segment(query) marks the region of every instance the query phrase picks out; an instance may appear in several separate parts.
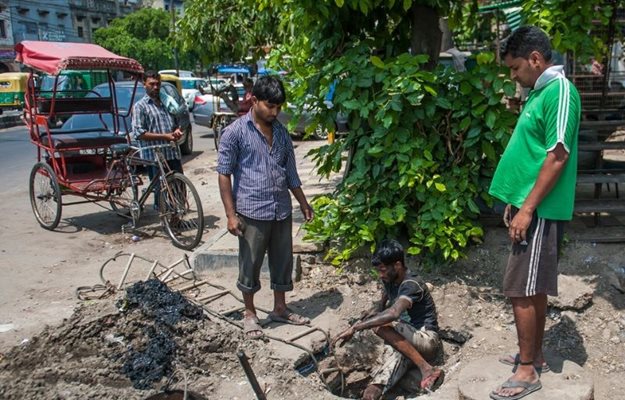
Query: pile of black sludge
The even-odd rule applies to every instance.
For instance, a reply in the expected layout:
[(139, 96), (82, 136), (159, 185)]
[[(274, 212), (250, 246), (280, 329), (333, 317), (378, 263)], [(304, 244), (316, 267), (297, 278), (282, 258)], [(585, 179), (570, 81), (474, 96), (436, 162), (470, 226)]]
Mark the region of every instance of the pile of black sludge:
[(121, 310), (129, 310), (137, 308), (147, 317), (154, 320), (153, 324), (146, 327), (144, 331), (148, 338), (147, 344), (143, 350), (139, 351), (131, 349), (126, 353), (122, 371), (132, 382), (134, 387), (138, 389), (150, 389), (153, 383), (172, 373), (172, 363), (175, 355), (176, 345), (174, 339), (174, 326), (183, 318), (198, 320), (204, 316), (202, 308), (189, 302), (178, 292), (173, 292), (162, 282), (155, 279), (150, 280), (138, 282), (127, 289), (126, 298), (117, 304)]

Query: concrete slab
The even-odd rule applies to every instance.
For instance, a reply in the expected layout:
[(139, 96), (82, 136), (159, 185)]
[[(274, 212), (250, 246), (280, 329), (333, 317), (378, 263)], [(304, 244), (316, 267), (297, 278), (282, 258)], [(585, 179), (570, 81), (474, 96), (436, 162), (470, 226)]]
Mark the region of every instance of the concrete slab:
[[(550, 372), (543, 373), (541, 377), (542, 388), (528, 397), (532, 400), (594, 400), (594, 385), (590, 374), (586, 373), (582, 367), (568, 360), (548, 358), (548, 362), (551, 368)], [(479, 400), (488, 399), (490, 393), (512, 375), (511, 367), (498, 362), (497, 356), (483, 358), (466, 365), (460, 373), (458, 379), (459, 400)]]

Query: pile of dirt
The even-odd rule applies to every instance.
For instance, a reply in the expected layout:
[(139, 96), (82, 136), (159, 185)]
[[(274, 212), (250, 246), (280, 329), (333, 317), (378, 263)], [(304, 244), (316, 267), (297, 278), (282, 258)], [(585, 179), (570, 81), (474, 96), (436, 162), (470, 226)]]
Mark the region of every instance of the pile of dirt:
[[(306, 381), (309, 389), (304, 391), (314, 398), (323, 398), (325, 391), (318, 380), (301, 376), (283, 360), (277, 359), (265, 349), (262, 342), (247, 341), (239, 330), (229, 325), (213, 321), (203, 315), (201, 309), (189, 303), (177, 293), (173, 293), (164, 285), (157, 281), (135, 283), (124, 298), (85, 303), (59, 327), (45, 329), (40, 335), (8, 352), (0, 362), (0, 399), (48, 399), (71, 398), (106, 399), (144, 399), (168, 389), (188, 387), (191, 392), (205, 394), (221, 394), (211, 398), (231, 398), (232, 384), (247, 395), (251, 390), (236, 356), (237, 350), (244, 350), (253, 368), (262, 371), (266, 382), (270, 382), (272, 391), (294, 399), (295, 391), (302, 393), (302, 382)], [(121, 311), (115, 304), (122, 305)]]

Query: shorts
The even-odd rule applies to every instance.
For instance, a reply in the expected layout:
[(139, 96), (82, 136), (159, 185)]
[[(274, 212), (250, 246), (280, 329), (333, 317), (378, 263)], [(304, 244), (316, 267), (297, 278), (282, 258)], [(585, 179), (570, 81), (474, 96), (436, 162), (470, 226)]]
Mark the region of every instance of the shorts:
[(260, 273), (264, 258), (267, 252), (270, 275), (271, 289), (277, 291), (284, 292), (293, 290), (292, 276), (293, 266), (292, 239), (292, 217), (290, 216), (284, 220), (278, 221), (266, 221), (256, 220), (240, 215), (238, 215), (243, 225), (243, 235), (239, 237), (239, 275), (236, 287), (244, 293), (254, 293), (260, 290)]
[[(528, 297), (540, 294), (544, 294), (557, 297), (557, 267), (560, 248), (564, 231), (564, 221), (551, 220), (540, 218), (535, 213), (526, 234), (526, 242), (513, 243), (503, 281), (503, 294), (508, 297)], [(519, 211), (514, 206), (511, 211), (511, 218)]]
[[(408, 369), (413, 363), (390, 345), (386, 344), (382, 355), (381, 366), (372, 373), (373, 378), (370, 384), (380, 385), (384, 387), (383, 391), (385, 392), (394, 386), (404, 375)], [(402, 321), (393, 324), (393, 328), (411, 343), (415, 348), (426, 360), (431, 359), (437, 355), (441, 348), (441, 343), (437, 332), (428, 330), (424, 327), (418, 329), (411, 325)]]

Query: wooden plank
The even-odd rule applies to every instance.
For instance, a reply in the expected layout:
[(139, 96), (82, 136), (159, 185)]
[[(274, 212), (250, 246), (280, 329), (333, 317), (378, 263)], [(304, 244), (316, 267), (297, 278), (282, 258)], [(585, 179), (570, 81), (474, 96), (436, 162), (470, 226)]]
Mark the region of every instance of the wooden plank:
[(575, 201), (574, 212), (577, 213), (602, 213), (621, 214), (625, 214), (625, 199), (580, 199)]
[(596, 121), (588, 120), (580, 121), (580, 129), (591, 128), (607, 128), (625, 126), (625, 120), (606, 120)]
[(616, 141), (612, 142), (602, 142), (582, 143), (578, 143), (578, 150), (614, 150), (625, 149), (625, 141)]
[(594, 183), (625, 183), (625, 173), (617, 174), (603, 174), (599, 173), (597, 174), (578, 174), (577, 179), (577, 183), (587, 184)]

